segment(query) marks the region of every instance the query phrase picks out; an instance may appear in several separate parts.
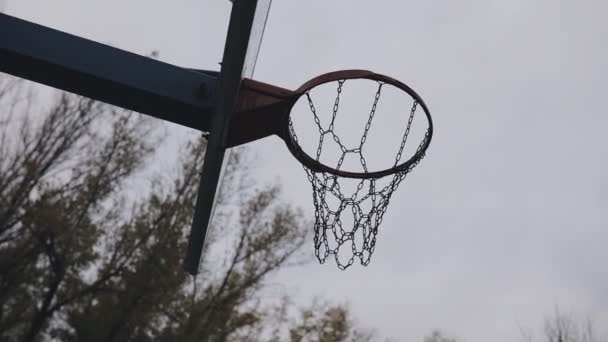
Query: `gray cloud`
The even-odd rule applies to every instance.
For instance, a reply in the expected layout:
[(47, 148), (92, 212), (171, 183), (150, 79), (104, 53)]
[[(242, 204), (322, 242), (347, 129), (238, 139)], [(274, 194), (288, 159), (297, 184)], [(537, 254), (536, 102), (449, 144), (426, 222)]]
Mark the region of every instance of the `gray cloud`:
[[(318, 293), (339, 301), (348, 300), (361, 322), (406, 341), (418, 340), (435, 326), (471, 341), (513, 341), (519, 339), (518, 323), (534, 327), (558, 304), (563, 309), (596, 318), (598, 327), (608, 326), (608, 277), (603, 263), (608, 259), (608, 221), (604, 212), (608, 204), (607, 115), (606, 89), (608, 81), (606, 3), (599, 1), (459, 1), (380, 2), (274, 1), (254, 78), (293, 89), (313, 76), (336, 69), (365, 68), (391, 75), (413, 86), (427, 101), (436, 121), (436, 134), (427, 158), (403, 183), (388, 210), (371, 265), (338, 272), (331, 263), (320, 266), (314, 263), (302, 270), (286, 270), (276, 282), (297, 287), (303, 301)], [(22, 0), (9, 3), (11, 14), (143, 54), (159, 49), (163, 60), (186, 66), (218, 69), (229, 12), (228, 1), (207, 2), (113, 1), (93, 2), (55, 1), (51, 4)], [(258, 179), (262, 184), (278, 177), (285, 183), (286, 198), (311, 213), (310, 187), (301, 168), (278, 139), (271, 138), (251, 144), (259, 155)]]

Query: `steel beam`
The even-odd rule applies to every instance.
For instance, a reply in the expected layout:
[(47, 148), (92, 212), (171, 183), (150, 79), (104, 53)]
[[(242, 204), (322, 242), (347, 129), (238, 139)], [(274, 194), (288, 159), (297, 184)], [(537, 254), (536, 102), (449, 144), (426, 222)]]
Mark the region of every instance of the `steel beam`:
[(214, 112), (217, 82), (217, 73), (210, 71), (186, 69), (105, 45), (0, 13), (0, 71), (19, 77), (84, 96), (202, 131), (209, 131), (211, 124), (211, 117)]

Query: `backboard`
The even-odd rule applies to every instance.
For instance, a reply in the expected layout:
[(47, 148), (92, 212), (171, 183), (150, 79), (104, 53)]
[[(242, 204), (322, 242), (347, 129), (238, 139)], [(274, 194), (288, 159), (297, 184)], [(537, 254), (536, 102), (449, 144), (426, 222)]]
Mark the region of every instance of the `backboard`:
[(237, 0), (232, 2), (232, 8), (220, 72), (217, 93), (217, 107), (211, 123), (208, 138), (208, 143), (196, 204), (187, 253), (184, 263), (184, 269), (192, 275), (197, 274), (207, 232), (212, 222), (214, 205), (221, 188), (223, 174), (229, 158), (229, 151), (226, 147), (227, 127), (236, 105), (242, 78), (252, 78), (263, 36), (269, 11), (271, 4), (271, 0)]

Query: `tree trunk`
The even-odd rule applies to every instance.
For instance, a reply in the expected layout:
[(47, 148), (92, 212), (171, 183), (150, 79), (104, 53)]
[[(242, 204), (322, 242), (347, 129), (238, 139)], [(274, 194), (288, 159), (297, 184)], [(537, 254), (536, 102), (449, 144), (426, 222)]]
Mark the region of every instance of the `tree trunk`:
[(61, 281), (60, 278), (55, 278), (46, 294), (41, 307), (36, 313), (28, 330), (21, 341), (26, 342), (34, 342), (36, 338), (42, 329), (47, 319), (52, 315), (52, 311), (48, 311), (49, 308), (57, 290)]

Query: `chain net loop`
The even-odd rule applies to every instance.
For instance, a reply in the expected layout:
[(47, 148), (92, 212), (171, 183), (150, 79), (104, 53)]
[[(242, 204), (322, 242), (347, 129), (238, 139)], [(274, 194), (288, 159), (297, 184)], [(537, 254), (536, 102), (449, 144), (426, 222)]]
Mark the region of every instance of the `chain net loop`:
[[(358, 179), (353, 193), (346, 193), (340, 185), (344, 178), (325, 172), (316, 172), (304, 166), (307, 177), (312, 186), (315, 211), (314, 234), (315, 255), (321, 264), (332, 254), (339, 269), (344, 270), (353, 264), (357, 258), (364, 267), (368, 265), (375, 248), (378, 229), (386, 212), (392, 195), (411, 170), (425, 157), (423, 155), (406, 169), (381, 178)], [(335, 167), (338, 171), (342, 166), (345, 157), (350, 154), (356, 155), (364, 172), (368, 173), (368, 166), (363, 151), (385, 83), (379, 81), (375, 96), (363, 134), (357, 147), (347, 148), (334, 130), (336, 117), (339, 111), (340, 97), (345, 80), (337, 80), (337, 92), (332, 111), (331, 120), (327, 129), (323, 127), (309, 91), (305, 95), (320, 136), (316, 150), (316, 160), (319, 161), (326, 136), (338, 144), (341, 154)], [(415, 114), (419, 103), (414, 99), (406, 126), (393, 166), (399, 165), (405, 148)], [(422, 149), (429, 137), (428, 129), (416, 150), (416, 154)], [(289, 129), (294, 141), (299, 143), (290, 117)], [(342, 215), (352, 215), (353, 220), (345, 224)], [(345, 226), (353, 223), (352, 227)]]

